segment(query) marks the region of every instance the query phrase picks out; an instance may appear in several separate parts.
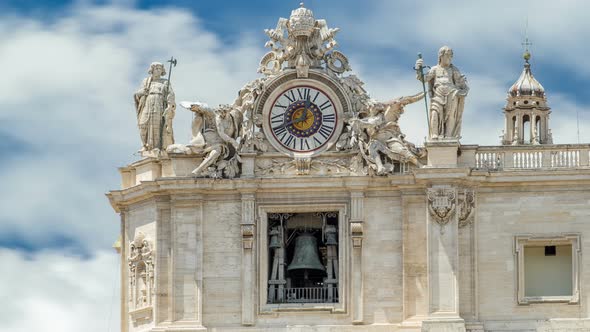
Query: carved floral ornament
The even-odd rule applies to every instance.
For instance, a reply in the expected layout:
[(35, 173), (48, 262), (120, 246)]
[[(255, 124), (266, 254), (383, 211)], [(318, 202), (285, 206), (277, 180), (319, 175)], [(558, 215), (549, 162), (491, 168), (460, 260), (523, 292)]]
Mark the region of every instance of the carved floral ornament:
[(427, 189), (428, 209), (433, 220), (440, 225), (442, 234), (444, 231), (444, 226), (450, 222), (456, 213), (458, 221), (458, 227), (461, 228), (472, 224), (474, 220), (475, 204), (475, 191), (470, 188), (458, 188), (450, 186), (440, 186)]
[(270, 76), (279, 74), (283, 68), (283, 64), (287, 63), (289, 68), (296, 68), (298, 77), (308, 77), (309, 67), (321, 67), (325, 65), (326, 70), (334, 74), (340, 74), (350, 69), (347, 58), (340, 52), (333, 50), (337, 43), (334, 38), (339, 28), (329, 28), (325, 19), (315, 20), (313, 12), (303, 6), (293, 10), (289, 19), (280, 18), (275, 29), (266, 29), (265, 34), (271, 39), (264, 45), (272, 50), (264, 55), (260, 63), (259, 72), (266, 75)]
[(154, 272), (153, 249), (151, 243), (142, 232), (137, 232), (134, 239), (129, 245), (129, 255), (128, 259), (129, 273), (129, 305), (130, 313), (134, 320), (145, 320), (151, 318), (154, 292)]
[(456, 211), (456, 191), (455, 187), (446, 186), (440, 187), (427, 188), (428, 209), (430, 214), (434, 221), (440, 225), (441, 234), (442, 232), (443, 234), (445, 225), (450, 222)]

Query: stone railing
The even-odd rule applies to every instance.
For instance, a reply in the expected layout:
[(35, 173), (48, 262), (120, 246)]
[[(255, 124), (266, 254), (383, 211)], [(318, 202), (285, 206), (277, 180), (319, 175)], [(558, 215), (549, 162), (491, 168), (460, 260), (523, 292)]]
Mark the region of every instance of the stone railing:
[(507, 169), (565, 169), (590, 168), (590, 145), (584, 144), (579, 144), (575, 145), (547, 145), (525, 146), (462, 146), (460, 161), (461, 165), (476, 169), (493, 170), (497, 171)]

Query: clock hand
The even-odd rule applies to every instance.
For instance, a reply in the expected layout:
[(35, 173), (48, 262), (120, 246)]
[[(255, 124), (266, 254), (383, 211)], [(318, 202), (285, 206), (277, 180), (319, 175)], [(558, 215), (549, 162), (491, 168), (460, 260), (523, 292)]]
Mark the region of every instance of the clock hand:
[(292, 122), (295, 124), (295, 123), (299, 123), (305, 121), (307, 116), (307, 109), (304, 109), (304, 110), (300, 116)]
[(285, 127), (294, 123), (297, 123), (293, 121), (293, 120), (279, 125), (278, 126), (273, 128), (274, 129), (278, 129), (282, 127)]
[(308, 96), (305, 101), (305, 105), (304, 109), (302, 113), (298, 118), (293, 121), (293, 123), (299, 123), (305, 121), (307, 118), (307, 112), (310, 107), (311, 107), (311, 103)]

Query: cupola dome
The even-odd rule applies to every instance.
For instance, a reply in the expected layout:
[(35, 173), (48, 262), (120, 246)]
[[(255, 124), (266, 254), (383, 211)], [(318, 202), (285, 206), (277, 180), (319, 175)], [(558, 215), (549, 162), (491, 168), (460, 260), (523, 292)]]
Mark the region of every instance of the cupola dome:
[(523, 57), (525, 60), (524, 68), (520, 76), (517, 81), (513, 84), (509, 90), (509, 95), (513, 97), (522, 96), (532, 96), (544, 98), (545, 96), (545, 91), (543, 87), (534, 77), (531, 71), (530, 66), (529, 60), (531, 56), (529, 52), (525, 52)]

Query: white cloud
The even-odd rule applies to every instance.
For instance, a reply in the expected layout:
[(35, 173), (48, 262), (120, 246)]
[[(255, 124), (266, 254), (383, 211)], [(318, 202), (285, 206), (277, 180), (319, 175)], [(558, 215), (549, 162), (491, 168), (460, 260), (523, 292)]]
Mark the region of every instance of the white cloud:
[[(102, 193), (119, 186), (117, 168), (138, 158), (133, 156), (139, 145), (132, 95), (146, 75), (148, 64), (155, 60), (165, 61), (171, 54), (179, 59), (178, 67), (174, 69), (172, 80), (178, 101), (200, 99), (212, 104), (232, 102), (241, 85), (256, 77), (257, 63), (264, 50), (246, 37), (237, 45), (225, 47), (216, 36), (202, 28), (198, 19), (185, 11), (170, 9), (143, 11), (122, 7), (78, 7), (69, 15), (51, 23), (41, 23), (28, 18), (10, 17), (0, 23), (0, 38), (5, 41), (0, 46), (0, 63), (13, 65), (4, 67), (4, 80), (0, 81), (0, 121), (0, 132), (26, 144), (10, 153), (32, 150), (29, 154), (6, 161), (0, 176), (3, 186), (0, 198), (2, 229), (22, 234), (30, 240), (41, 240), (48, 234), (66, 234), (90, 249), (107, 246), (117, 238), (119, 220)], [(188, 111), (178, 109), (174, 125), (178, 142), (188, 142), (191, 117)]]
[(5, 300), (0, 311), (0, 332), (56, 331), (65, 332), (84, 331), (93, 332), (118, 331), (120, 318), (119, 303), (120, 293), (118, 273), (119, 265), (118, 255), (113, 252), (99, 252), (90, 260), (81, 260), (77, 257), (64, 256), (61, 252), (40, 252), (30, 256), (25, 256), (21, 253), (12, 250), (0, 249), (1, 264), (0, 271), (2, 278), (0, 285), (0, 292)]

